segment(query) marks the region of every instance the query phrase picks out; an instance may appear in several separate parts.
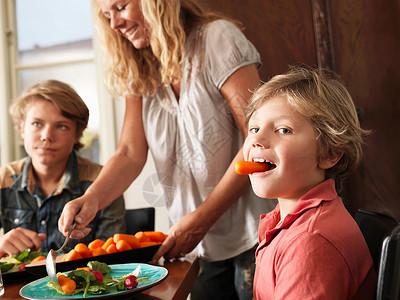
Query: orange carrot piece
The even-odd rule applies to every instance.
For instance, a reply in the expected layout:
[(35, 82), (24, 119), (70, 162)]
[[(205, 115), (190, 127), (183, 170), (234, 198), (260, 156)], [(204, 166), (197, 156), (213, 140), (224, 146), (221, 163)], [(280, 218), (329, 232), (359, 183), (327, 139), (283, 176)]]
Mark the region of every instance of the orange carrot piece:
[(115, 244), (114, 239), (115, 238), (111, 237), (110, 238), (109, 237), (103, 245), (102, 247), (104, 250), (108, 250), (106, 249), (112, 244), (116, 245)]
[(82, 259), (82, 257), (79, 253), (79, 252), (74, 249), (70, 250), (63, 258), (63, 261), (70, 261), (80, 259)]
[(73, 280), (62, 274), (58, 276), (57, 280), (59, 285), (65, 294), (71, 294), (75, 291), (76, 287), (76, 282)]
[[(126, 242), (130, 245), (131, 249), (139, 248), (140, 246), (140, 242), (138, 238), (134, 235), (124, 234), (114, 234), (113, 239), (115, 244), (117, 244), (120, 240), (124, 240)], [(117, 248), (118, 250), (118, 247)]]
[(146, 234), (152, 241), (157, 242), (162, 242), (166, 239), (166, 235), (164, 233), (157, 231), (145, 231), (144, 234)]
[(75, 245), (74, 249), (79, 252), (84, 252), (89, 250), (89, 249), (87, 245), (83, 243), (79, 243)]
[(43, 260), (47, 259), (46, 258), (45, 256), (39, 256), (35, 258), (30, 262), (32, 263)]
[(140, 246), (141, 248), (146, 247), (153, 246), (159, 244), (158, 242), (152, 241), (150, 242), (144, 242), (140, 243)]
[(116, 247), (117, 251), (122, 251), (131, 250), (132, 248), (129, 243), (124, 240), (120, 240), (116, 243)]
[(152, 241), (150, 237), (145, 233), (141, 231), (140, 231), (135, 234), (135, 235), (138, 239), (140, 243), (145, 242), (150, 242)]
[(106, 250), (108, 254), (109, 252), (109, 254), (118, 252), (117, 247), (116, 249), (116, 244), (113, 244), (109, 245), (109, 246)]
[(89, 268), (91, 267), (78, 267), (80, 268), (76, 268), (76, 270), (84, 270), (89, 272), (93, 271)]
[(91, 250), (83, 243), (78, 243), (74, 248), (82, 257), (83, 258), (91, 257), (92, 255)]
[(97, 248), (92, 251), (92, 255), (93, 257), (96, 256), (108, 254), (106, 250), (105, 250), (101, 247), (99, 247)]
[(255, 162), (249, 161), (237, 161), (235, 167), (236, 173), (242, 175), (251, 174), (255, 172), (263, 172), (269, 170), (269, 165), (266, 163)]
[(103, 246), (105, 242), (103, 240), (99, 239), (95, 239), (95, 240), (90, 243), (89, 243), (88, 247), (90, 250), (94, 250), (95, 249)]

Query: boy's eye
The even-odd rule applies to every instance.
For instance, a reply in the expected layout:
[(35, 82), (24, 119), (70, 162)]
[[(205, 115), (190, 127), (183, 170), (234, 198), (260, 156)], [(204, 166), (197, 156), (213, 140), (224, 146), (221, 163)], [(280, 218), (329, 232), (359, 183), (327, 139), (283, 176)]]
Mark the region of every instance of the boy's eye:
[(57, 128), (63, 130), (67, 129), (67, 126), (65, 125), (58, 125)]
[(38, 127), (42, 124), (38, 122), (34, 122), (31, 124), (35, 127)]
[(259, 130), (259, 128), (251, 127), (253, 128), (249, 128), (249, 132), (252, 133), (257, 133)]
[(117, 11), (123, 11), (126, 7), (126, 5), (121, 5), (123, 6), (117, 6)]
[(281, 128), (276, 131), (282, 134), (287, 134), (291, 133), (291, 130), (290, 130), (286, 128)]

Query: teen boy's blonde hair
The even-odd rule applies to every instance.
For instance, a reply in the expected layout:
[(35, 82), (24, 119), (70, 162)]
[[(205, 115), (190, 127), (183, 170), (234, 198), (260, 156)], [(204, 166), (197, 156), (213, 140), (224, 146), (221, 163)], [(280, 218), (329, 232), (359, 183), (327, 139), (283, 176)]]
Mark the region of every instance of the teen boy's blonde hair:
[(309, 120), (312, 124), (316, 132), (320, 158), (329, 158), (342, 155), (338, 163), (326, 171), (326, 177), (335, 179), (338, 191), (340, 191), (343, 179), (355, 170), (361, 161), (362, 155), (363, 136), (370, 132), (361, 128), (353, 101), (339, 76), (332, 72), (325, 70), (313, 70), (302, 67), (292, 67), (286, 74), (274, 76), (271, 80), (264, 84), (253, 94), (246, 111), (246, 127), (253, 112), (266, 101), (277, 96), (285, 97), (290, 105)]
[[(94, 16), (96, 27), (102, 39), (102, 43), (106, 51), (105, 59), (106, 72), (106, 85), (113, 96), (122, 96), (127, 93), (144, 96), (155, 94), (160, 84), (174, 83), (182, 78), (181, 67), (187, 35), (193, 27), (219, 19), (229, 19), (217, 13), (205, 12), (201, 7), (198, 0), (138, 0), (150, 36), (149, 47), (142, 49), (137, 49), (125, 38), (110, 27), (110, 20), (106, 18), (95, 0), (91, 0), (94, 8)], [(230, 20), (239, 26), (238, 22)]]
[[(32, 86), (23, 92), (13, 103), (10, 108), (10, 113), (13, 119), (14, 124), (17, 130), (21, 132), (21, 127), (25, 120), (27, 112), (32, 102), (38, 98), (49, 101), (59, 108), (63, 116), (69, 119), (75, 120), (77, 125), (77, 133), (80, 138), (84, 130), (87, 126), (89, 117), (89, 111), (85, 103), (73, 88), (67, 84), (56, 80), (48, 80)], [(74, 149), (78, 150), (83, 147), (83, 144), (78, 143), (74, 145)]]

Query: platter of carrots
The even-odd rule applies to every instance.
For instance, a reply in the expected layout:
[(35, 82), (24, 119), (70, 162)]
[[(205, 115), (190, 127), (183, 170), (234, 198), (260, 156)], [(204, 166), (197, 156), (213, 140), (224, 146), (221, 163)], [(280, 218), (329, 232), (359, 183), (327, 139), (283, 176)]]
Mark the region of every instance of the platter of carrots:
[[(167, 236), (164, 233), (156, 231), (140, 231), (134, 235), (118, 233), (104, 241), (99, 239), (94, 240), (87, 245), (79, 242), (73, 249), (66, 253), (57, 257), (56, 261), (57, 272), (62, 272), (74, 269), (94, 259), (108, 264), (131, 263), (144, 263), (149, 262)], [(45, 265), (45, 260), (25, 265), (26, 272), (42, 277), (47, 276)]]

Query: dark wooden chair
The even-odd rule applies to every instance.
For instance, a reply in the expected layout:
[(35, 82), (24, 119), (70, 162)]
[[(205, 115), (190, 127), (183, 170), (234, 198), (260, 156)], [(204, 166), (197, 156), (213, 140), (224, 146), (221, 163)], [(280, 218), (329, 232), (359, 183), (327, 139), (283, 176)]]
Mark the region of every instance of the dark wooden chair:
[(359, 209), (354, 216), (357, 223), (358, 224), (367, 244), (374, 262), (374, 269), (378, 272), (379, 268), (380, 254), (383, 241), (386, 235), (390, 233), (399, 223), (397, 220), (387, 215), (363, 209)]
[(377, 272), (382, 271), (380, 266), (381, 256), (381, 250), (382, 244), (385, 238), (399, 223), (397, 220), (387, 215), (363, 209), (359, 209), (354, 217), (366, 241), (374, 263), (374, 268), (370, 270), (370, 271), (353, 300), (370, 300), (377, 299), (381, 300), (387, 298), (376, 298), (377, 294)]
[(134, 234), (139, 231), (154, 231), (155, 225), (155, 211), (154, 207), (147, 207), (145, 208), (131, 209), (127, 209), (125, 217), (126, 223), (126, 234)]
[(396, 300), (400, 299), (400, 292), (399, 294), (400, 286), (400, 225), (398, 225), (386, 236), (383, 242), (381, 250), (381, 255), (378, 274), (377, 287), (377, 293), (376, 300)]

